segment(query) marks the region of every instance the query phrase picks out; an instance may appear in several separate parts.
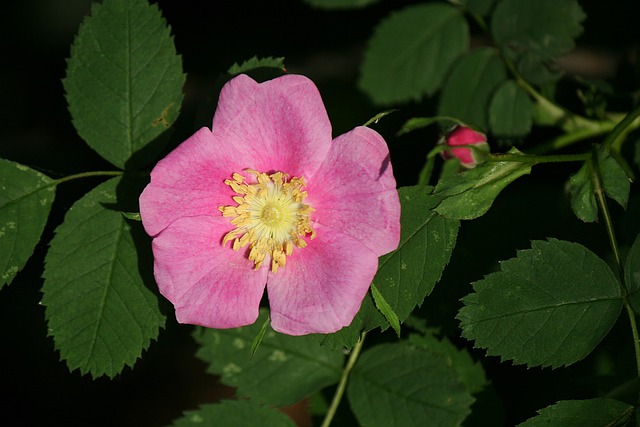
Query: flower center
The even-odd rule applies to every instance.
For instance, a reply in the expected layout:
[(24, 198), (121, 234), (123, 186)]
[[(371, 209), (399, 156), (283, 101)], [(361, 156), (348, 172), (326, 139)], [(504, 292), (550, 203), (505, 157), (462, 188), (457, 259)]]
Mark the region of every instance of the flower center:
[(269, 254), (271, 258), (271, 270), (275, 272), (286, 264), (286, 257), (292, 254), (294, 246), (301, 248), (306, 247), (307, 242), (301, 238), (308, 235), (312, 240), (316, 234), (311, 225), (309, 216), (314, 209), (303, 202), (307, 195), (303, 189), (306, 185), (303, 177), (294, 177), (290, 179), (286, 174), (279, 172), (269, 174), (246, 168), (247, 173), (255, 177), (257, 183), (248, 183), (245, 176), (234, 172), (232, 178), (224, 181), (236, 194), (233, 199), (237, 206), (218, 206), (224, 217), (232, 217), (231, 223), (236, 227), (225, 235), (222, 242), (223, 246), (232, 241), (232, 248), (237, 251), (241, 248), (249, 245), (249, 259), (253, 261), (257, 270)]

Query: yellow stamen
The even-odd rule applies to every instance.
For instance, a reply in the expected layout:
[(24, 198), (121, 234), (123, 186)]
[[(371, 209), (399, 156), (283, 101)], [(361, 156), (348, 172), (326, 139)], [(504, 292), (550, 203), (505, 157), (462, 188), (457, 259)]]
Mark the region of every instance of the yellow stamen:
[(286, 264), (286, 257), (292, 255), (294, 246), (300, 248), (306, 247), (307, 243), (302, 237), (315, 238), (317, 232), (311, 227), (310, 216), (314, 209), (302, 201), (307, 197), (307, 192), (302, 190), (306, 184), (303, 177), (290, 177), (282, 172), (268, 174), (251, 169), (245, 169), (247, 173), (253, 175), (256, 183), (248, 183), (246, 177), (236, 172), (232, 174), (232, 179), (223, 181), (237, 194), (231, 198), (238, 206), (219, 206), (218, 209), (224, 217), (232, 217), (230, 223), (236, 227), (223, 237), (222, 243), (225, 247), (227, 242), (232, 242), (232, 249), (237, 251), (249, 244), (249, 259), (254, 262), (254, 269), (259, 269), (268, 255), (271, 259), (270, 266), (273, 273)]

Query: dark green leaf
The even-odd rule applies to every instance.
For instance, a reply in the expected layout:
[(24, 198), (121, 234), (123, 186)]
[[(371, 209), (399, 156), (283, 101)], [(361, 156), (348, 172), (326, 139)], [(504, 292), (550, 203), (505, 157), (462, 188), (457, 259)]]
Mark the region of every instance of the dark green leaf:
[(629, 196), (630, 188), (630, 181), (624, 170), (617, 160), (602, 148), (597, 151), (598, 168), (602, 179), (602, 186), (606, 194), (620, 204), (624, 208), (626, 208)]
[[(531, 168), (529, 164), (511, 161), (486, 162), (472, 169), (466, 170), (460, 173), (445, 175), (440, 181), (436, 187), (434, 194), (444, 199), (435, 209), (437, 213), (448, 218), (466, 220), (477, 218), (487, 212), (495, 199), (505, 187), (519, 177), (530, 173)], [(517, 149), (512, 148), (508, 154), (521, 154)]]
[(360, 86), (377, 104), (386, 104), (420, 99), (425, 95), (431, 95), (438, 90), (451, 65), (459, 55), (467, 49), (469, 42), (469, 29), (464, 17), (457, 8), (440, 3), (409, 6), (393, 14), (378, 25), (366, 51), (360, 82)]
[(372, 348), (364, 352), (353, 369), (347, 389), (347, 395), (353, 411), (361, 425), (386, 427), (435, 426), (458, 426), (469, 413), (473, 399), (459, 378), (458, 372), (450, 366), (446, 358), (438, 353), (399, 344), (384, 344)]
[(323, 9), (332, 9), (336, 10), (343, 9), (351, 9), (362, 8), (369, 5), (374, 4), (381, 0), (303, 0), (312, 6)]
[(575, 174), (570, 177), (568, 189), (569, 189), (571, 206), (574, 212), (578, 218), (585, 222), (592, 222), (596, 220), (598, 215), (598, 210), (594, 190), (594, 185), (592, 177), (592, 169), (591, 160), (585, 162), (581, 168)]
[(488, 48), (480, 48), (464, 56), (456, 63), (447, 79), (443, 89), (438, 108), (438, 115), (454, 116), (465, 122), (478, 127), (486, 131), (488, 127), (488, 111), (491, 98), (499, 86), (507, 77), (506, 70), (502, 62), (498, 57), (494, 49)]
[(201, 406), (198, 410), (186, 411), (182, 418), (175, 420), (172, 425), (174, 427), (221, 427), (225, 426), (232, 427), (296, 427), (291, 419), (282, 413), (272, 409), (247, 400), (235, 401), (225, 400), (216, 404), (206, 404)]
[(551, 239), (547, 241), (534, 241), (530, 250), (519, 251), (517, 258), (501, 262), (501, 272), (493, 273), (473, 285), (475, 292), (462, 299), (464, 306), (458, 315), (465, 338), (475, 341), (475, 346), (488, 349), (488, 355), (499, 355), (504, 360), (512, 360), (516, 364), (557, 367), (574, 363), (586, 357), (608, 332), (618, 318), (622, 305), (621, 293), (619, 283), (605, 262), (579, 244)]
[(225, 384), (236, 387), (239, 395), (247, 396), (264, 403), (280, 406), (292, 404), (328, 386), (338, 382), (341, 374), (344, 356), (342, 352), (319, 344), (316, 336), (292, 336), (279, 334), (268, 328), (255, 355), (251, 357), (251, 346), (267, 316), (267, 310), (262, 310), (259, 319), (252, 325), (240, 328), (221, 330), (198, 328), (193, 336), (201, 346), (196, 356), (209, 364), (207, 372), (221, 376), (221, 381)]
[(492, 7), (496, 0), (460, 0), (460, 3), (464, 5), (470, 12), (483, 16), (488, 15), (492, 8)]
[(120, 168), (129, 168), (148, 163), (160, 150), (159, 140), (152, 144), (177, 118), (182, 100), (181, 90), (185, 80), (181, 67), (181, 61), (176, 52), (170, 32), (156, 5), (150, 5), (146, 0), (105, 0), (103, 4), (93, 4), (91, 15), (85, 19), (74, 42), (67, 66), (67, 76), (64, 82), (70, 112), (75, 126), (80, 136), (103, 157)]
[(478, 362), (474, 362), (469, 353), (463, 349), (459, 349), (451, 343), (448, 339), (444, 338), (440, 340), (430, 333), (422, 335), (412, 334), (409, 338), (409, 343), (417, 347), (433, 352), (446, 358), (448, 365), (452, 367), (458, 374), (460, 379), (465, 385), (469, 393), (475, 394), (481, 391), (488, 383), (482, 365)]
[(640, 313), (640, 238), (640, 234), (636, 238), (634, 243), (628, 253), (627, 256), (624, 267), (624, 279), (626, 288), (630, 298), (631, 305), (637, 313)]
[(491, 28), (494, 39), (497, 43), (507, 49), (507, 52), (516, 57), (527, 52), (532, 53), (542, 60), (547, 60), (565, 53), (574, 47), (574, 40), (582, 31), (581, 22), (585, 19), (585, 15), (576, 0), (539, 0), (535, 1), (503, 0), (497, 4), (491, 19)]
[(63, 223), (57, 228), (45, 261), (43, 296), (50, 335), (54, 337), (55, 345), (71, 371), (79, 369), (82, 374), (89, 372), (94, 377), (105, 375), (112, 377), (121, 372), (125, 365), (132, 366), (143, 350), (158, 336), (159, 328), (164, 326), (164, 318), (158, 308), (158, 297), (147, 288), (141, 277), (137, 249), (132, 238), (129, 224), (119, 211), (105, 208), (116, 201), (115, 193), (119, 178), (114, 178), (98, 186), (75, 203), (66, 215)]
[(45, 226), (55, 195), (55, 189), (54, 182), (47, 176), (25, 166), (0, 158), (0, 271), (1, 275), (0, 288), (6, 284), (10, 283), (18, 272), (22, 269), (32, 254)]
[(555, 404), (541, 410), (538, 415), (520, 424), (519, 427), (554, 426), (571, 427), (600, 427), (604, 426), (611, 427), (628, 425), (634, 410), (633, 406), (623, 402), (607, 398), (597, 398), (585, 400), (572, 400), (560, 401)]
[(533, 103), (527, 94), (512, 80), (508, 80), (501, 85), (493, 97), (489, 109), (489, 122), (492, 133), (498, 137), (517, 138), (521, 138), (525, 136), (530, 132), (534, 116)]

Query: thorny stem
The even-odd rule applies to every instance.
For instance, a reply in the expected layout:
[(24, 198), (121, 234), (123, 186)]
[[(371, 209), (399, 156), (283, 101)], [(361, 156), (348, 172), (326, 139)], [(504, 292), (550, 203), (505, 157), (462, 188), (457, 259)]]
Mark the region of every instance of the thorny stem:
[(600, 171), (596, 161), (592, 159), (592, 181), (594, 185), (594, 191), (600, 207), (614, 257), (615, 261), (617, 275), (620, 281), (621, 290), (623, 298), (623, 303), (629, 319), (634, 345), (637, 375), (640, 376), (640, 338), (635, 314), (629, 302), (626, 288), (622, 281), (623, 273), (621, 258), (612, 222), (602, 184)]
[(76, 179), (91, 177), (104, 176), (119, 176), (125, 173), (122, 171), (92, 171), (88, 172), (84, 172), (72, 175), (67, 176), (54, 181), (52, 185), (56, 185)]
[(327, 427), (331, 424), (346, 388), (346, 386), (350, 373), (358, 358), (364, 343), (366, 332), (363, 332), (358, 341), (351, 351), (349, 358), (345, 366), (339, 383), (330, 406), (320, 427)]

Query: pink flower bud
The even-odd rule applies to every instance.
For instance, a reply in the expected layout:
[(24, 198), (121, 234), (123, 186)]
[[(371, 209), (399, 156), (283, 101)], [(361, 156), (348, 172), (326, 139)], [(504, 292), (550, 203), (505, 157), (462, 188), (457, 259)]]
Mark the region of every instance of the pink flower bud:
[[(466, 168), (472, 168), (483, 162), (490, 150), (487, 140), (485, 135), (468, 127), (462, 126), (455, 126), (447, 135), (442, 138), (440, 143), (451, 148), (444, 150), (441, 154), (444, 159), (458, 158), (461, 165)], [(464, 146), (466, 147), (454, 148), (452, 147)], [(465, 146), (474, 146), (472, 148)]]

